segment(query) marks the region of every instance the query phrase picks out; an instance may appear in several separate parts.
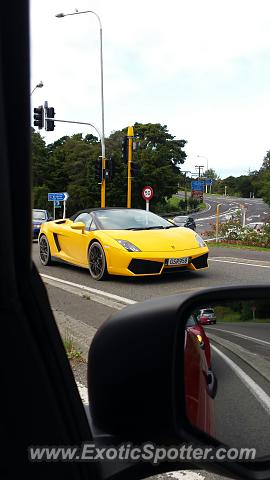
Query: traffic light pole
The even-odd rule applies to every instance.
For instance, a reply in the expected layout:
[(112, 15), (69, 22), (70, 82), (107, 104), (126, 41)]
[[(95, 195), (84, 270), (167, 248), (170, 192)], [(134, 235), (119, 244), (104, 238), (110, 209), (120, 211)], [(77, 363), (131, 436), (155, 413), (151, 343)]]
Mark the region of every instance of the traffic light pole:
[(105, 199), (106, 183), (105, 179), (104, 172), (106, 168), (105, 146), (105, 142), (104, 137), (99, 130), (99, 129), (92, 124), (87, 122), (82, 122), (65, 120), (47, 117), (45, 114), (45, 123), (48, 119), (50, 121), (74, 124), (77, 124), (91, 126), (97, 133), (100, 138), (101, 144), (102, 167), (102, 171), (101, 190), (101, 208), (105, 208)]
[(127, 133), (128, 141), (128, 165), (127, 163), (128, 169), (128, 173), (127, 198), (127, 208), (131, 208), (131, 189), (132, 185), (131, 168), (132, 161), (133, 145), (134, 130), (132, 126), (128, 127), (128, 135)]

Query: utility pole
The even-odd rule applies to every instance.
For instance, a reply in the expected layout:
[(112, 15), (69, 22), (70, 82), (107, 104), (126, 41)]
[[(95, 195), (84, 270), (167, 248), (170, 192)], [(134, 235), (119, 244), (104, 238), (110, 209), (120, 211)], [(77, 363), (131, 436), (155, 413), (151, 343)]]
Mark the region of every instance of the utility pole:
[(184, 174), (184, 189), (185, 201), (186, 211), (188, 211), (187, 193), (186, 177), (187, 172), (188, 173), (191, 173), (191, 171), (182, 171), (180, 172)]
[(127, 165), (128, 169), (128, 174), (127, 197), (127, 208), (131, 208), (131, 198), (132, 178), (131, 174), (132, 166), (132, 162), (133, 146), (134, 130), (132, 126), (129, 126), (127, 135), (128, 139), (128, 161)]
[(199, 170), (198, 174), (199, 172), (198, 179), (200, 179), (201, 175), (201, 170), (205, 167), (202, 165), (198, 165), (200, 166), (195, 166), (195, 168)]

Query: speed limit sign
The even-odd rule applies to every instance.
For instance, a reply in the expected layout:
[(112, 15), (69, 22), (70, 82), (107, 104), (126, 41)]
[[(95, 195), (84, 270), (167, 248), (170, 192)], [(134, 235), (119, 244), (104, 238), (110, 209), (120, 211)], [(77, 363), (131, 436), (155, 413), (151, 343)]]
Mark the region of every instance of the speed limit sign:
[(152, 199), (154, 191), (153, 193), (153, 191), (152, 187), (148, 186), (145, 186), (142, 191), (142, 196), (144, 200), (149, 201)]
[(142, 196), (143, 198), (146, 202), (146, 210), (149, 211), (149, 202), (152, 198), (154, 193), (152, 187), (149, 186), (145, 186), (142, 191)]

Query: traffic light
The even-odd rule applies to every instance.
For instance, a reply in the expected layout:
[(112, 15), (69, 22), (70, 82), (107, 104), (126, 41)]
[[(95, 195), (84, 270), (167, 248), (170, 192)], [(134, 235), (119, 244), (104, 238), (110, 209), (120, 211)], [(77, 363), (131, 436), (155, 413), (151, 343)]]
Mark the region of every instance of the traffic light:
[(44, 126), (44, 110), (43, 106), (38, 106), (40, 107), (34, 108), (34, 126), (36, 126), (40, 129), (42, 129)]
[(134, 162), (131, 162), (131, 177), (136, 177), (139, 173), (140, 169), (138, 165)]
[(100, 182), (102, 182), (102, 158), (98, 158), (95, 163), (95, 178)]
[[(54, 131), (55, 125), (54, 121), (52, 120), (45, 120), (45, 130), (48, 131)], [(54, 108), (52, 107), (48, 107), (47, 110), (47, 115), (45, 115), (49, 118), (54, 118), (55, 114)]]
[(126, 135), (122, 141), (122, 157), (124, 161), (124, 163), (128, 164), (128, 138)]
[(106, 165), (105, 176), (106, 180), (111, 180), (113, 178), (115, 171), (115, 163), (113, 158), (111, 156), (110, 158), (106, 160)]

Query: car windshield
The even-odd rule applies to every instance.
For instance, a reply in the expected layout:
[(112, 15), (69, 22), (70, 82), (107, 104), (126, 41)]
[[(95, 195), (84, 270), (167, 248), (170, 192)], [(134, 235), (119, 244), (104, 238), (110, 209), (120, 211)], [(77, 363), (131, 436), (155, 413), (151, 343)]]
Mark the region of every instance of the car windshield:
[(186, 327), (193, 327), (197, 325), (197, 323), (194, 317), (194, 315), (191, 315), (188, 319), (186, 323)]
[(171, 223), (157, 215), (143, 210), (133, 209), (113, 209), (111, 210), (100, 210), (95, 212), (96, 217), (101, 225), (102, 229), (109, 230), (134, 230), (161, 229), (172, 228), (174, 227)]
[(37, 210), (33, 210), (33, 212), (32, 216), (33, 220), (46, 220), (46, 213), (45, 211)]
[(174, 221), (184, 223), (188, 220), (188, 217), (184, 216), (178, 216), (174, 218)]
[(200, 313), (203, 315), (207, 315), (212, 314), (210, 315), (214, 314), (214, 313), (213, 309), (208, 309), (204, 310)]

